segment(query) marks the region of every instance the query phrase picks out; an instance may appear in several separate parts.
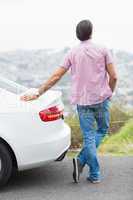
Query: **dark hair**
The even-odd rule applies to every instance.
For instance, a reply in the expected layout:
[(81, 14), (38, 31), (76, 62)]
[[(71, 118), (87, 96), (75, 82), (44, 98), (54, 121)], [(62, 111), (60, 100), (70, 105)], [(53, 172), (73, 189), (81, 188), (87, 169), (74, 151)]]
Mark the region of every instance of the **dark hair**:
[(84, 41), (90, 39), (92, 34), (93, 26), (91, 22), (92, 21), (87, 20), (83, 20), (79, 22), (76, 27), (76, 34), (77, 38), (81, 41)]

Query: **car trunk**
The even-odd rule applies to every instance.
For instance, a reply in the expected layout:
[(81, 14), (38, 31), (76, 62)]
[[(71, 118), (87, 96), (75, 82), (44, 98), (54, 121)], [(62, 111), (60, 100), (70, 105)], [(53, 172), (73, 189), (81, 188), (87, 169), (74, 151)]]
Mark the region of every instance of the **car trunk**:
[(49, 90), (46, 92), (36, 100), (25, 102), (20, 100), (20, 96), (24, 94), (28, 89), (28, 88), (9, 80), (2, 77), (0, 77), (0, 103), (1, 101), (0, 108), (0, 112), (15, 112), (22, 111), (38, 112), (44, 109), (54, 106), (58, 106), (62, 108), (63, 110), (64, 106), (61, 99), (62, 93), (59, 91), (53, 90)]

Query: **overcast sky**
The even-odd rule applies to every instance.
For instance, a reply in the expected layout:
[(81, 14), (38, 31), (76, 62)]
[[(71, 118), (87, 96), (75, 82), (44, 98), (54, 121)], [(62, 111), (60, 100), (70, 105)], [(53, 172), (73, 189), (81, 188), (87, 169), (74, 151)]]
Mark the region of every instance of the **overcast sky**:
[(0, 0), (0, 51), (7, 51), (17, 49), (59, 48), (63, 48), (65, 46), (74, 46), (77, 42), (75, 34), (75, 29), (76, 25), (80, 20), (85, 19), (89, 19), (93, 22), (94, 26), (94, 32), (93, 39), (98, 43), (105, 45), (110, 48), (127, 50), (133, 52), (133, 1), (131, 0)]

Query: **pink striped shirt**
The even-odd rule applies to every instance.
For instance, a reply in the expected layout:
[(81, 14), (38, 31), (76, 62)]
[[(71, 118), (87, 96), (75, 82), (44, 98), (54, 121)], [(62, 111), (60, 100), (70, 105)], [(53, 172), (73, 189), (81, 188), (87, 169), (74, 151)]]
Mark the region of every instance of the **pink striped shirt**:
[(110, 86), (109, 88), (108, 75), (106, 69), (106, 65), (109, 64), (113, 63), (113, 59), (110, 51), (103, 47), (99, 46), (95, 44), (90, 40), (87, 40), (82, 42), (71, 50), (70, 51), (65, 58), (63, 65), (62, 64), (63, 67), (71, 70), (71, 91), (70, 102), (71, 104), (86, 105), (90, 105), (97, 104), (102, 102), (107, 98), (112, 96), (112, 92)]

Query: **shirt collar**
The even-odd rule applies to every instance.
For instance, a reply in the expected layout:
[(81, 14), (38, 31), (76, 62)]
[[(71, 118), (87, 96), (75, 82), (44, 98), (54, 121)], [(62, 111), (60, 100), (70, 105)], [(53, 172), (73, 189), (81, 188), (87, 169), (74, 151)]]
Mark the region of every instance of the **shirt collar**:
[(81, 44), (86, 44), (91, 43), (91, 39), (87, 39), (89, 40), (81, 41), (80, 45)]

